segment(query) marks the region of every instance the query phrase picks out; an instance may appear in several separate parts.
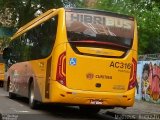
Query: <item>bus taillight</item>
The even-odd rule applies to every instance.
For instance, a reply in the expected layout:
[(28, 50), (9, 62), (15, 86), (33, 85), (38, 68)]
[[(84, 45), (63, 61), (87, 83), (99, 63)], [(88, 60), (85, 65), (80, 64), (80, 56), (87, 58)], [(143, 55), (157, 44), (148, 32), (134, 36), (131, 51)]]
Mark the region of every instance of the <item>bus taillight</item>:
[(56, 81), (57, 81), (61, 84), (65, 86), (66, 86), (66, 52), (64, 52), (59, 56), (58, 61), (57, 68)]
[(135, 87), (136, 83), (136, 77), (137, 63), (136, 61), (133, 57), (132, 62), (132, 67), (130, 75), (130, 79), (128, 87), (128, 91), (129, 90)]

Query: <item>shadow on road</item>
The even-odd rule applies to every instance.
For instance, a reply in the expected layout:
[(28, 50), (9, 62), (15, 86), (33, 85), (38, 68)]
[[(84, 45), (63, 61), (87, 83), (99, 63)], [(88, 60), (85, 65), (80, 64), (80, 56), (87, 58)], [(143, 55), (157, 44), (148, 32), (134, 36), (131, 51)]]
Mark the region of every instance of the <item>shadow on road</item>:
[[(39, 104), (38, 108), (35, 110), (32, 111), (36, 111), (36, 114), (31, 115), (26, 116), (28, 117), (30, 116), (32, 118), (33, 116), (37, 117), (35, 116), (42, 118), (45, 116), (47, 117), (56, 118), (55, 120), (63, 120), (61, 119), (65, 120), (68, 119), (68, 120), (72, 119), (75, 120), (79, 119), (88, 120), (112, 120), (114, 119), (110, 116), (106, 115), (105, 116), (100, 113), (96, 114), (95, 113), (87, 114), (81, 112), (78, 108), (79, 107), (71, 106), (62, 105), (52, 104)], [(17, 97), (13, 100), (29, 108), (28, 101), (28, 99), (23, 97)], [(36, 120), (35, 118), (34, 120)]]

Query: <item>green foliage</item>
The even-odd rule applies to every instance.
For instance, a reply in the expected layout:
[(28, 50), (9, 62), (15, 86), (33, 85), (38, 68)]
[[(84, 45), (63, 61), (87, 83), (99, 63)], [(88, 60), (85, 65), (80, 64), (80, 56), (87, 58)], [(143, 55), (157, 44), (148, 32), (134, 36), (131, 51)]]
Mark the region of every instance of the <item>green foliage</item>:
[[(147, 54), (160, 53), (160, 24), (160, 1), (158, 0), (97, 0), (97, 3), (95, 4), (95, 8), (98, 9), (115, 12), (130, 15), (135, 17), (137, 21), (138, 25), (139, 47), (139, 54)], [(10, 18), (11, 18), (13, 26), (17, 28), (25, 24), (35, 17), (35, 13), (38, 11), (40, 12), (44, 12), (51, 8), (68, 7), (88, 7), (86, 4), (86, 0), (0, 0), (0, 14), (4, 12), (7, 7), (11, 14), (12, 13)], [(93, 8), (93, 5), (89, 7)]]
[(109, 11), (116, 12), (133, 16), (135, 17), (138, 23), (139, 42), (139, 54), (147, 54), (160, 53), (160, 1), (158, 0), (98, 0), (96, 5), (95, 8)]
[(12, 16), (11, 17), (14, 22), (13, 21), (14, 25), (13, 26), (17, 25), (15, 26), (18, 28), (22, 26), (37, 16), (35, 15), (37, 11), (42, 13), (48, 10), (53, 8), (68, 7), (72, 7), (81, 6), (81, 0), (49, 0), (0, 0), (0, 9), (1, 7), (0, 13), (3, 13), (7, 7), (7, 10), (8, 8), (11, 14), (12, 12)]
[(8, 46), (10, 39), (9, 37), (4, 37), (0, 38), (0, 44), (1, 48), (0, 46), (0, 51), (1, 53), (4, 49), (5, 48)]
[(43, 12), (44, 12), (49, 9), (54, 8), (61, 7), (63, 6), (61, 1), (59, 0), (55, 0), (55, 2), (52, 0), (0, 0), (1, 5), (0, 3), (2, 10), (1, 8), (2, 13), (7, 7), (9, 9), (12, 14), (12, 18), (15, 22), (13, 23), (16, 23), (16, 27), (18, 27), (22, 26), (31, 20), (35, 17), (35, 13), (39, 10)]

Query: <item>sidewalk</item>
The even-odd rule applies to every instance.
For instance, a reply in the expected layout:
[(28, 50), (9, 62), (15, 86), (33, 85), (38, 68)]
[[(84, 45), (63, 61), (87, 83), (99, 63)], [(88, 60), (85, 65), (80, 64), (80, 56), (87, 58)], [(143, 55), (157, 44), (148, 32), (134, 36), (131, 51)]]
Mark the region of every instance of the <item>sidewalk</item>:
[(159, 114), (160, 116), (160, 104), (149, 103), (149, 102), (144, 101), (140, 100), (139, 102), (139, 100), (135, 100), (135, 103), (133, 107), (129, 107), (125, 109), (121, 108), (110, 109), (106, 111), (108, 112), (112, 112), (118, 114)]

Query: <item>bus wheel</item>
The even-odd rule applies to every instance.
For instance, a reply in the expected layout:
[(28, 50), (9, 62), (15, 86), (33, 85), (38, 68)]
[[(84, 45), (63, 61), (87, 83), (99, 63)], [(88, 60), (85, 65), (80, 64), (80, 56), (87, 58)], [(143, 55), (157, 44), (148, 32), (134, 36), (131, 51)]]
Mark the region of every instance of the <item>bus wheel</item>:
[(34, 91), (34, 83), (32, 82), (30, 86), (29, 93), (29, 104), (30, 108), (35, 109), (37, 108), (37, 101), (35, 100)]
[(9, 98), (11, 99), (15, 99), (16, 98), (16, 94), (15, 94), (11, 92), (9, 92)]
[(2, 88), (4, 86), (4, 82), (2, 82)]
[(90, 114), (97, 113), (100, 111), (100, 108), (88, 106), (79, 106), (81, 112), (86, 114)]
[(3, 81), (0, 81), (0, 87), (3, 87)]

